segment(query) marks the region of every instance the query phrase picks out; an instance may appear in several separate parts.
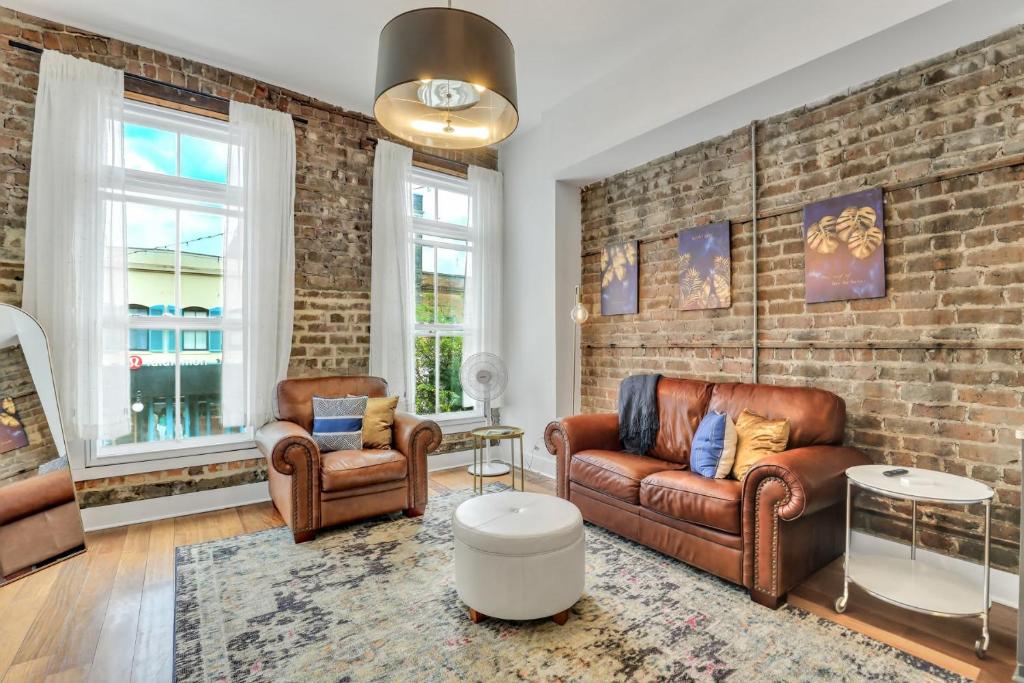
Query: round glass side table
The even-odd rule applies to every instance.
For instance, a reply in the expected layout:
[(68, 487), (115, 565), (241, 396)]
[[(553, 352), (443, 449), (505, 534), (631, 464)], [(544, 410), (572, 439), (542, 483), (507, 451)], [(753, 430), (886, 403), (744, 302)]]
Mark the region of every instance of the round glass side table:
[(510, 445), (511, 458), (510, 462), (512, 478), (512, 488), (516, 490), (515, 442), (519, 442), (519, 490), (525, 491), (525, 475), (523, 439), (524, 431), (517, 427), (502, 425), (476, 428), (470, 432), (473, 438), (473, 464), (472, 472), (474, 494), (482, 494), (484, 490), (484, 477), (480, 474), (482, 466), (487, 458), (487, 446), (489, 441), (500, 441), (507, 440)]
[[(843, 594), (835, 601), (835, 610), (840, 613), (846, 611), (849, 595), (849, 586), (852, 582), (875, 597), (894, 605), (930, 615), (950, 617), (980, 617), (982, 622), (981, 636), (975, 643), (976, 654), (983, 659), (989, 644), (991, 505), (994, 491), (986, 485), (968, 478), (943, 472), (906, 467), (907, 473), (895, 476), (884, 476), (884, 472), (898, 468), (892, 465), (863, 465), (846, 469), (847, 484), (846, 531)], [(957, 505), (984, 504), (985, 512), (983, 575), (980, 588), (963, 575), (917, 560), (917, 506), (918, 502)], [(851, 551), (851, 520), (853, 485), (886, 497), (912, 501), (912, 535), (908, 557), (897, 557), (893, 555)]]

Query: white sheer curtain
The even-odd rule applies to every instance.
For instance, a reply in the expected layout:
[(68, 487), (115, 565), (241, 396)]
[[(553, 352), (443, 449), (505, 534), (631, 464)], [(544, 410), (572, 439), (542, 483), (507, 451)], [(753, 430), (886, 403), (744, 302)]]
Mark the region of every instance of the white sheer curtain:
[(238, 217), (229, 219), (225, 238), (224, 283), (224, 320), (222, 386), (222, 409), (224, 424), (261, 426), (272, 419), (272, 397), (277, 382), (286, 377), (291, 348), (295, 283), (294, 262), (295, 134), (291, 115), (232, 101), (229, 110), (229, 125), (231, 142), (229, 204), (238, 209)]
[[(503, 192), (502, 173), (470, 165), (468, 172), (470, 203), (470, 233), (475, 249), (466, 284), (466, 318), (470, 336), (464, 344), (464, 358), (476, 352), (488, 352), (501, 357), (502, 313), (502, 282)], [(492, 402), (492, 406), (499, 406), (500, 399)]]
[(388, 381), (391, 392), (399, 395), (399, 410), (410, 410), (414, 404), (414, 390), (412, 383), (410, 326), (412, 315), (411, 290), (409, 283), (409, 252), (406, 240), (411, 226), (408, 175), (411, 169), (412, 149), (382, 140), (377, 143), (375, 150), (372, 207), (372, 249), (370, 335), (370, 374), (381, 377)]
[(38, 319), (49, 338), (55, 377), (65, 430), (71, 439), (112, 439), (130, 432), (126, 258), (125, 252), (121, 131), (123, 103), (123, 72), (47, 49), (41, 58), (33, 135), (26, 237), (23, 308)]

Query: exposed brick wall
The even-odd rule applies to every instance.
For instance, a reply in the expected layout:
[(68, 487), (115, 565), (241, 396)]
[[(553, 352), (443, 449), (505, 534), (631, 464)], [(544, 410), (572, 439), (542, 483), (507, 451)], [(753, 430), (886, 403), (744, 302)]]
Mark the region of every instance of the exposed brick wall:
[[(289, 112), (308, 120), (308, 124), (296, 123), (296, 199), (295, 203), (296, 263), (295, 321), (290, 376), (367, 373), (369, 355), (369, 302), (373, 153), (365, 137), (388, 138), (387, 132), (361, 115), (267, 83), (201, 63), (49, 21), (0, 7), (0, 220), (0, 301), (20, 305), (29, 171), (39, 56), (8, 46), (9, 39), (60, 51), (136, 74), (226, 98)], [(97, 487), (127, 487), (126, 500), (136, 500), (138, 492), (187, 491), (194, 474), (178, 469), (135, 476), (154, 483), (150, 489), (116, 480), (95, 483)], [(495, 169), (498, 152), (486, 148), (460, 152), (429, 151), (458, 161)], [(84, 501), (119, 502), (115, 493), (100, 497), (88, 495)], [(211, 476), (223, 485), (242, 483), (215, 471)], [(180, 486), (162, 486), (172, 479), (182, 482)]]
[[(847, 441), (879, 462), (918, 466), (969, 475), (995, 487), (993, 560), (998, 567), (1017, 568), (1020, 468), (1014, 430), (1023, 424), (1024, 174), (1024, 29), (1020, 28), (908, 68), (822, 102), (776, 116), (758, 126), (757, 162), (759, 191), (758, 302), (761, 383), (823, 387), (845, 398), (848, 410)], [(751, 381), (752, 305), (749, 130), (741, 129), (591, 185), (583, 190), (583, 296), (595, 316), (583, 327), (582, 400), (586, 411), (614, 409), (619, 380), (634, 372), (653, 372), (721, 381)], [(805, 203), (875, 186), (885, 186), (887, 296), (881, 299), (815, 304), (805, 303), (801, 208)], [(712, 311), (679, 311), (676, 230), (721, 220), (732, 220), (732, 308)], [(641, 238), (640, 311), (638, 315), (601, 317), (598, 248), (623, 238)], [(919, 528), (924, 545), (976, 559), (981, 556), (981, 508), (927, 508)], [(859, 497), (864, 509), (856, 524), (879, 534), (909, 538), (908, 508)]]
[(0, 486), (36, 475), (39, 466), (58, 457), (54, 441), (51, 435), (43, 408), (20, 343), (0, 348), (0, 399), (9, 398), (14, 400), (18, 416), (28, 439), (28, 445), (0, 454)]

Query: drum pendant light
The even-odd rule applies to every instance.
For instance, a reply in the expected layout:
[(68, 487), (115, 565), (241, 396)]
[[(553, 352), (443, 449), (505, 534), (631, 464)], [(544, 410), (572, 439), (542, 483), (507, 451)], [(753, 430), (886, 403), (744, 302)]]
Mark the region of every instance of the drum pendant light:
[(468, 149), (495, 144), (511, 135), (518, 124), (514, 50), (508, 35), (490, 20), (473, 13), (453, 8), (433, 7), (410, 11), (397, 16), (383, 27), (379, 41), (374, 117), (390, 133), (411, 143), (443, 149)]

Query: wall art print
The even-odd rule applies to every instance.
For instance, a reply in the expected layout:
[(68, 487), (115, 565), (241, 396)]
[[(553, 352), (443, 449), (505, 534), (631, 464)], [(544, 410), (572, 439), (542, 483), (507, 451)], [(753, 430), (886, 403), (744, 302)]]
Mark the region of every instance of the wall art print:
[(601, 252), (601, 315), (634, 314), (638, 312), (639, 276), (638, 268), (639, 260), (639, 241), (634, 240), (605, 246)]
[(4, 453), (29, 446), (29, 441), (16, 407), (14, 399), (10, 397), (4, 397), (0, 402), (0, 453)]
[(885, 281), (883, 207), (883, 194), (880, 187), (809, 204), (804, 209), (805, 279), (806, 299), (809, 303), (885, 297)]
[(730, 223), (725, 221), (683, 230), (678, 233), (679, 279), (679, 308), (683, 310), (701, 310), (731, 307), (731, 266)]

